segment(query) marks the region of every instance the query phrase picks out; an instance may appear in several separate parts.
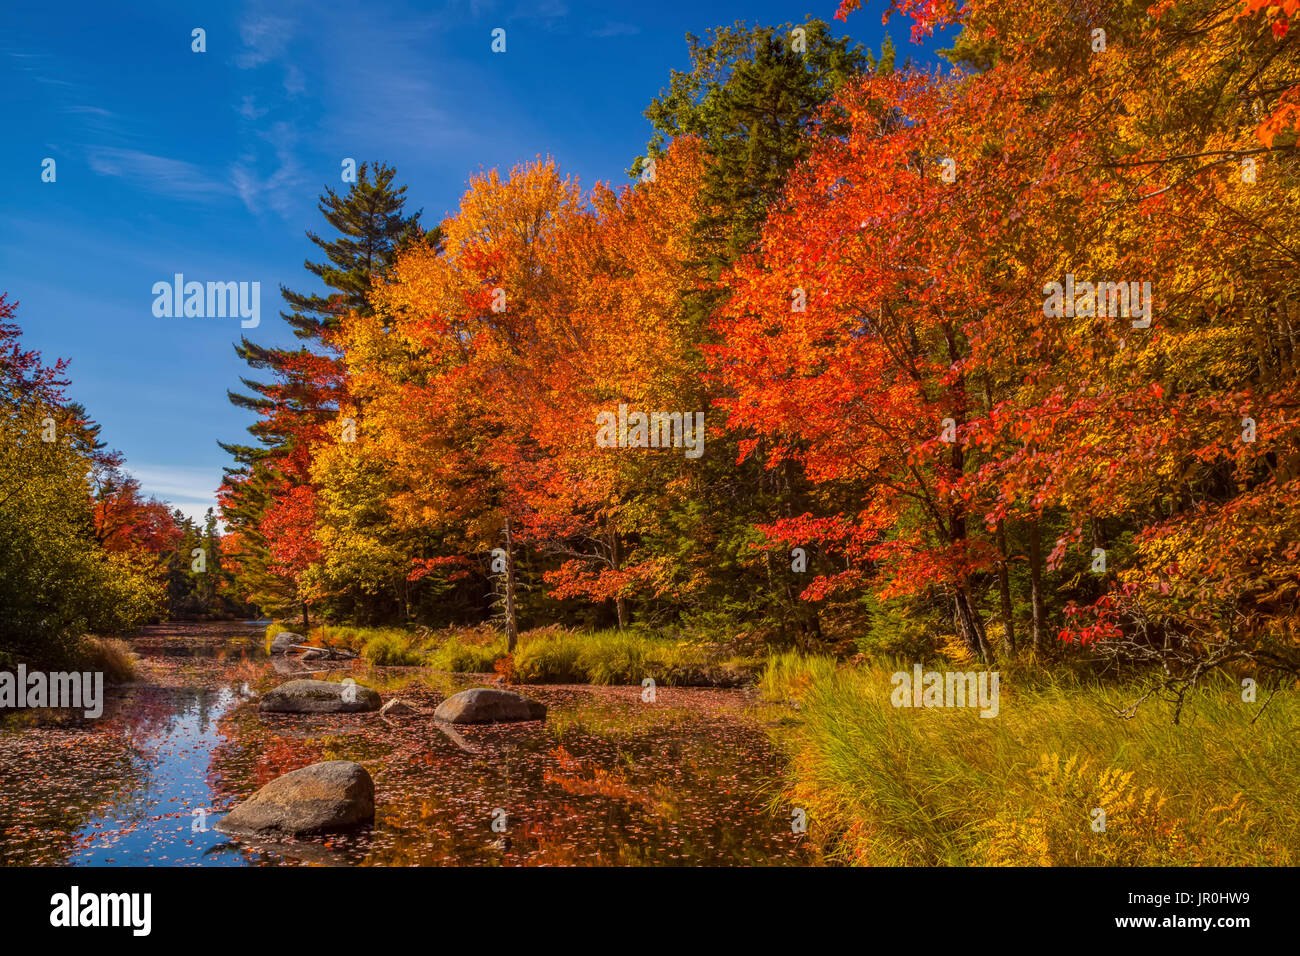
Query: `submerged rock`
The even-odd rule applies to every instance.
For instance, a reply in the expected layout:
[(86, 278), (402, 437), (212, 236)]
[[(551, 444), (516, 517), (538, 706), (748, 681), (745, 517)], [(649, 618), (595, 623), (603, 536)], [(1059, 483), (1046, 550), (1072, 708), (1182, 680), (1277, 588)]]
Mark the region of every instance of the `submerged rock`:
[(271, 645), (270, 653), (274, 655), (287, 653), (295, 645), (306, 643), (306, 639), (296, 633), (285, 631), (280, 631), (273, 639)]
[(349, 761), (336, 760), (313, 764), (280, 777), (260, 789), (248, 799), (235, 807), (215, 828), (222, 832), (233, 833), (305, 835), (349, 828), (371, 822), (374, 818), (374, 785), (369, 773), (359, 764)]
[(437, 708), (434, 715), (436, 719), (456, 724), (541, 720), (545, 719), (547, 709), (544, 704), (511, 692), (490, 688), (476, 688), (460, 692), (444, 700)]
[(341, 683), (319, 680), (301, 679), (287, 682), (264, 695), (258, 705), (259, 711), (285, 713), (344, 713), (379, 710), (381, 702), (380, 696), (375, 690), (353, 683)]
[(313, 647), (307, 650), (301, 655), (300, 660), (304, 661), (323, 660), (351, 660), (356, 658), (357, 654), (349, 650), (328, 646), (324, 647)]
[(380, 711), (381, 716), (409, 716), (417, 713), (414, 707), (399, 699), (395, 698), (385, 703)]
[(302, 674), (308, 671), (296, 658), (285, 655), (273, 657), (271, 660), (271, 666), (276, 673), (285, 675)]

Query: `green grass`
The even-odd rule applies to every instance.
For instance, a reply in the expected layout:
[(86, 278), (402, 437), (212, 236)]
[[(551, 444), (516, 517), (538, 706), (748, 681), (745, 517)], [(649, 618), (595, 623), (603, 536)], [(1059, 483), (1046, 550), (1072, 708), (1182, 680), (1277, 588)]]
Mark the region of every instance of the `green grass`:
[(425, 654), (413, 644), (410, 636), (395, 634), (380, 634), (367, 640), (360, 652), (367, 664), (374, 666), (412, 666), (424, 664)]
[(496, 661), (504, 657), (506, 652), (506, 642), (504, 636), (498, 636), (488, 644), (474, 643), (461, 636), (453, 633), (426, 653), (425, 664), (433, 669), (458, 673), (492, 672)]
[[(590, 631), (571, 631), (551, 626), (521, 633), (513, 658), (513, 680), (519, 683), (639, 684), (647, 676), (661, 685), (736, 686), (757, 677), (759, 662), (702, 641), (680, 640), (637, 629)], [(437, 670), (461, 673), (491, 672), (506, 655), (505, 635), (490, 627), (452, 628), (437, 632), (327, 625), (311, 629), (308, 641), (317, 644), (324, 642), (354, 650), (373, 666), (423, 665)], [(268, 646), (274, 635), (289, 628), (274, 622), (267, 629)]]
[[(399, 628), (372, 628), (323, 625), (311, 628), (304, 642), (315, 645), (328, 644), (357, 652), (368, 664), (375, 666), (409, 666), (423, 664), (425, 655), (416, 635)], [(303, 633), (278, 622), (274, 622), (265, 630), (268, 649), (275, 635), (286, 630)]]
[[(776, 732), (790, 755), (791, 784), (781, 803), (806, 810), (810, 833), (832, 860), (872, 865), (1294, 865), (1300, 861), (1300, 802), (1294, 784), (1300, 777), (1300, 701), (1294, 689), (1280, 693), (1252, 726), (1261, 703), (1244, 704), (1237, 686), (1224, 682), (1195, 691), (1178, 726), (1172, 723), (1172, 705), (1152, 698), (1131, 721), (1115, 717), (1115, 711), (1141, 695), (1137, 686), (1109, 686), (1072, 679), (1028, 685), (1002, 677), (999, 716), (987, 720), (974, 708), (894, 708), (890, 701), (892, 665), (836, 666), (826, 659), (785, 655), (771, 659), (760, 687), (770, 700), (799, 702), (793, 726)], [(1106, 832), (1093, 832), (1094, 808), (1106, 811)]]
[(513, 658), (515, 678), (521, 683), (638, 684), (647, 677), (662, 685), (735, 686), (752, 676), (754, 669), (739, 657), (725, 657), (706, 644), (677, 640), (637, 630), (580, 632), (546, 629), (521, 636)]
[(837, 664), (833, 658), (825, 656), (806, 656), (796, 651), (770, 655), (764, 668), (759, 683), (760, 692), (766, 700), (785, 703), (799, 700), (814, 682), (830, 677), (836, 672)]

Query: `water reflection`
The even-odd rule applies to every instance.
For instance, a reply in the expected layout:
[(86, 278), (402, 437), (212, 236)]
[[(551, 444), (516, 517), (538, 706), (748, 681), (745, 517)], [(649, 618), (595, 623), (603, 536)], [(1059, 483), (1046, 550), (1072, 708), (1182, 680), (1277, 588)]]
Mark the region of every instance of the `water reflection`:
[(128, 744), (146, 768), (136, 786), (120, 797), (110, 812), (93, 817), (78, 832), (74, 841), (83, 848), (72, 853), (67, 862), (71, 865), (152, 865), (241, 862), (235, 854), (209, 852), (229, 840), (210, 828), (220, 814), (213, 808), (213, 793), (206, 780), (211, 752), (220, 741), (218, 722), (242, 697), (233, 689), (146, 688), (137, 693), (137, 706), (129, 722)]

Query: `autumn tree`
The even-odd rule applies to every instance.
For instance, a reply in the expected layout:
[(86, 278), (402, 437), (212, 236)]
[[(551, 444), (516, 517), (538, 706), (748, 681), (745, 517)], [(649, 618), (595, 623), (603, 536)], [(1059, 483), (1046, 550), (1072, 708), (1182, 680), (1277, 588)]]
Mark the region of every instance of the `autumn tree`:
[[(299, 350), (268, 348), (243, 339), (235, 350), (252, 368), (271, 372), (271, 382), (242, 379), (252, 395), (229, 392), (231, 402), (260, 416), (249, 429), (258, 445), (221, 445), (235, 460), (235, 468), (228, 469), (220, 497), (226, 521), (244, 550), (238, 557), (246, 594), (272, 611), (297, 604), (306, 620), (308, 599), (316, 592), (302, 579), (315, 553), (315, 493), (310, 487), (311, 443), (328, 440), (328, 429), (340, 429), (338, 409), (345, 396), (343, 374), (328, 337), (345, 314), (371, 311), (367, 294), (374, 280), (390, 267), (399, 249), (426, 238), (419, 224), (419, 213), (404, 215), (406, 186), (394, 187), (395, 170), (387, 166), (363, 163), (343, 196), (328, 187), (320, 199), (319, 210), (339, 235), (329, 240), (309, 231), (308, 238), (325, 253), (325, 262), (305, 261), (305, 268), (335, 293), (324, 296), (281, 288), (290, 310), (281, 316), (307, 344)], [(277, 540), (276, 535), (289, 532), (307, 537), (292, 544)]]
[(14, 304), (0, 294), (0, 658), (8, 667), (20, 662), (38, 666), (64, 666), (76, 664), (82, 638), (88, 633), (127, 633), (157, 610), (161, 594), (132, 551), (107, 549), (96, 537), (91, 486), (86, 478), (101, 459), (96, 428), (80, 406), (65, 400), (66, 363), (45, 364), (38, 352), (22, 348)]

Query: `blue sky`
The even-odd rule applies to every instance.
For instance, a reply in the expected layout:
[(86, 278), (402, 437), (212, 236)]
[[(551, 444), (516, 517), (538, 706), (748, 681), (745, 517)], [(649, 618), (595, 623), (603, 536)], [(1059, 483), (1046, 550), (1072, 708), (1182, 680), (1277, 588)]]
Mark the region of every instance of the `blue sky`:
[[(71, 397), (84, 403), (145, 488), (197, 517), (210, 504), (227, 460), (216, 441), (244, 442), (251, 416), (230, 406), (225, 395), (248, 370), (231, 348), (241, 333), (239, 318), (156, 318), (151, 287), (180, 271), (188, 280), (261, 282), (261, 325), (247, 334), (263, 344), (298, 345), (279, 316), (281, 283), (302, 292), (316, 288), (301, 264), (318, 256), (303, 230), (329, 231), (315, 206), (324, 185), (339, 189), (342, 158), (388, 161), (429, 226), (455, 209), (472, 173), (548, 154), (586, 187), (601, 179), (619, 183), (651, 134), (642, 110), (667, 83), (670, 69), (688, 67), (684, 35), (742, 19), (769, 24), (833, 17), (836, 0), (785, 2), (590, 4), (557, 0), (457, 0), (444, 4), (331, 1), (318, 3), (40, 2), (6, 0), (0, 19), (0, 110), (6, 142), (0, 161), (0, 289), (17, 301), (26, 345), (71, 361)], [(881, 3), (871, 2), (847, 24), (856, 40), (879, 49)], [(911, 50), (905, 22), (890, 22), (901, 56)], [(506, 29), (507, 53), (491, 53), (491, 30)], [(191, 52), (191, 30), (206, 30), (206, 53)], [(42, 161), (56, 160), (56, 182), (41, 182)]]

